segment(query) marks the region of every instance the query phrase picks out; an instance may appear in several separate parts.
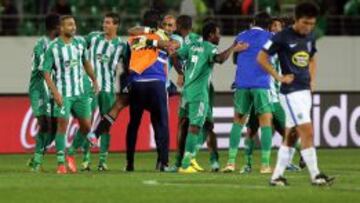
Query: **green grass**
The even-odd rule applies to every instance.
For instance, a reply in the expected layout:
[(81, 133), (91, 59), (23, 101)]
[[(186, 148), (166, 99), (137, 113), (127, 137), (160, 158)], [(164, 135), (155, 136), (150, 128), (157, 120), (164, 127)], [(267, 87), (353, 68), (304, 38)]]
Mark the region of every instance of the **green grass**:
[[(255, 165), (252, 175), (241, 175), (237, 172), (231, 174), (213, 173), (207, 172), (199, 174), (186, 175), (173, 173), (167, 174), (154, 171), (155, 159), (155, 153), (137, 153), (136, 158), (136, 172), (129, 173), (123, 172), (125, 160), (124, 154), (110, 154), (108, 164), (112, 170), (101, 174), (95, 170), (91, 172), (80, 172), (76, 174), (60, 175), (55, 174), (55, 155), (46, 155), (44, 165), (45, 172), (35, 174), (29, 171), (25, 164), (30, 155), (0, 155), (0, 203), (17, 202), (64, 202), (69, 203), (92, 202), (127, 202), (165, 202), (169, 203), (178, 202), (218, 203), (227, 202), (282, 202), (297, 203), (318, 202), (331, 203), (340, 202), (344, 203), (351, 202), (360, 202), (360, 149), (348, 149), (326, 150), (318, 150), (319, 163), (321, 168), (328, 174), (337, 178), (334, 186), (321, 188), (310, 186), (307, 170), (296, 173), (285, 173), (291, 186), (284, 188), (275, 188), (268, 186), (269, 175), (259, 175), (259, 151), (255, 155)], [(208, 153), (204, 151), (199, 154), (198, 160), (203, 166), (208, 168)], [(226, 159), (226, 151), (222, 151), (220, 159), (223, 166)], [(276, 153), (274, 149), (272, 161), (276, 161)], [(98, 156), (93, 155), (94, 167)], [(243, 162), (243, 157), (239, 156), (238, 164)], [(171, 154), (172, 159), (175, 154)], [(243, 151), (239, 152), (242, 156)], [(80, 163), (80, 154), (78, 162)]]

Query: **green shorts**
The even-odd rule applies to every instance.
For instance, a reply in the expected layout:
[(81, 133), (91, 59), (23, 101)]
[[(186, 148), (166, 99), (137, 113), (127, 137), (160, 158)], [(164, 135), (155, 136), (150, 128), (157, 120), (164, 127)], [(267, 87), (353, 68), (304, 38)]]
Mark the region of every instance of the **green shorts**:
[(272, 112), (272, 108), (271, 103), (269, 99), (269, 93), (268, 89), (265, 89), (256, 88), (252, 89), (237, 89), (235, 92), (234, 99), (235, 111), (240, 114), (242, 115), (246, 115), (250, 114), (251, 107), (254, 107), (255, 114), (257, 115), (266, 113), (270, 113)]
[[(273, 126), (277, 132), (282, 133), (284, 133), (285, 127), (285, 113), (279, 101), (274, 103), (272, 103), (272, 116), (273, 114), (272, 120)], [(256, 131), (257, 131), (259, 127), (258, 117), (255, 112), (254, 108), (251, 108), (250, 115), (247, 123), (247, 127), (251, 129), (249, 130)]]
[(280, 103), (281, 102), (274, 102), (273, 104), (272, 102), (272, 106), (273, 112), (272, 110), (273, 118), (273, 125), (276, 131), (280, 133), (285, 133), (285, 129), (286, 119), (285, 112)]
[(29, 91), (29, 95), (32, 111), (34, 116), (36, 117), (45, 116), (50, 117), (52, 108), (51, 107), (50, 97), (48, 93), (43, 89), (41, 88), (37, 88), (39, 89), (33, 89)]
[(191, 101), (193, 102), (188, 102), (186, 105), (187, 110), (188, 108), (188, 116), (190, 123), (190, 125), (194, 125), (199, 127), (201, 128), (204, 124), (205, 122), (208, 109), (208, 101)]
[(101, 90), (97, 96), (96, 105), (97, 106), (99, 107), (99, 111), (101, 115), (105, 115), (106, 114), (110, 111), (116, 100), (116, 98), (115, 93), (111, 93), (102, 91)]
[(54, 117), (60, 118), (64, 118), (68, 119), (70, 117), (70, 113), (72, 113), (74, 117), (82, 119), (90, 119), (91, 117), (91, 100), (92, 99), (87, 96), (83, 95), (81, 96), (67, 97), (63, 97), (63, 105), (59, 107), (56, 103), (54, 106)]

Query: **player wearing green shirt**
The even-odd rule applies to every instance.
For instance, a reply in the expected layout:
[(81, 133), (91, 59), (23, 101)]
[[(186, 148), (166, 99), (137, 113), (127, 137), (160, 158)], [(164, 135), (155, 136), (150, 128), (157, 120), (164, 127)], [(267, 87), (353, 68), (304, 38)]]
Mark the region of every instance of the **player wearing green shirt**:
[(42, 65), (44, 58), (45, 53), (51, 41), (57, 36), (59, 27), (59, 15), (51, 14), (45, 17), (45, 26), (47, 31), (47, 35), (45, 35), (38, 39), (35, 46), (33, 50), (31, 75), (29, 87), (29, 96), (33, 113), (33, 115), (37, 118), (39, 126), (39, 130), (36, 136), (35, 141), (35, 151), (33, 156), (28, 163), (31, 167), (32, 171), (39, 171), (43, 159), (43, 155), (45, 151), (47, 146), (52, 142), (53, 129), (51, 115), (51, 109), (50, 94), (47, 86), (44, 80), (42, 69)]
[[(83, 79), (84, 69), (91, 79), (96, 94), (99, 88), (96, 78), (90, 63), (87, 59), (86, 41), (82, 38), (74, 37), (76, 29), (75, 19), (71, 16), (62, 16), (60, 20), (60, 36), (53, 41), (49, 46), (48, 50), (46, 51), (43, 66), (45, 80), (54, 98), (55, 103), (53, 115), (57, 118), (57, 130), (55, 138), (55, 143), (57, 154), (57, 160), (58, 164), (57, 173), (62, 174), (67, 173), (67, 170), (65, 166), (65, 134), (69, 120), (70, 112), (78, 119), (80, 126), (79, 132), (85, 137), (89, 132), (91, 127), (91, 109), (89, 99), (84, 93)], [(76, 169), (69, 165), (70, 172), (76, 172)]]
[[(92, 111), (94, 111), (97, 106), (99, 107), (100, 115), (103, 116), (110, 111), (116, 100), (115, 85), (117, 68), (121, 60), (127, 60), (127, 44), (121, 40), (121, 39), (117, 34), (120, 19), (118, 15), (114, 13), (109, 13), (105, 15), (103, 23), (103, 32), (91, 32), (86, 38), (90, 61), (94, 70), (98, 83), (100, 86), (100, 90), (98, 95), (94, 97), (90, 81), (88, 77), (84, 78), (88, 81), (83, 84), (88, 84), (85, 90), (89, 96), (93, 100), (92, 105)], [(98, 169), (100, 171), (109, 170), (106, 163), (110, 142), (110, 135), (108, 130), (100, 135), (100, 149)], [(75, 154), (75, 150), (81, 146), (83, 142), (82, 140), (83, 136), (77, 135), (69, 152), (69, 156), (73, 156)], [(84, 146), (85, 156), (84, 155), (83, 169), (89, 169), (90, 159), (88, 142), (85, 142)]]
[[(188, 135), (186, 139), (185, 150), (181, 168), (179, 170), (180, 173), (196, 173), (197, 171), (190, 163), (195, 152), (199, 137), (202, 133), (202, 129), (205, 122), (209, 99), (209, 83), (214, 63), (222, 63), (228, 58), (233, 51), (237, 51), (242, 48), (242, 44), (233, 44), (226, 50), (220, 54), (217, 54), (217, 48), (220, 38), (220, 31), (218, 26), (212, 22), (208, 22), (203, 29), (203, 40), (188, 46), (184, 46), (178, 50), (176, 54), (172, 57), (175, 67), (180, 74), (184, 74), (185, 81), (184, 86), (185, 92), (183, 92), (186, 101), (185, 106), (188, 110), (188, 114), (190, 125), (188, 131)], [(181, 66), (179, 63), (179, 59), (187, 59), (186, 70), (182, 73)]]

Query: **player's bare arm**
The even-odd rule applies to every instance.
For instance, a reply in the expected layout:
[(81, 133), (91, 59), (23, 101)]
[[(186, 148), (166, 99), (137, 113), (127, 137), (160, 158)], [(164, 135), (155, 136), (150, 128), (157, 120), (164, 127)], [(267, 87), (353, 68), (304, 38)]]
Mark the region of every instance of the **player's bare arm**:
[(46, 72), (42, 73), (44, 74), (44, 78), (46, 82), (47, 85), (52, 93), (54, 97), (54, 99), (57, 105), (62, 106), (63, 104), (62, 96), (60, 94), (52, 79), (51, 80), (51, 76), (50, 73)]
[(214, 61), (221, 64), (225, 62), (230, 56), (234, 51), (236, 53), (244, 50), (247, 49), (248, 45), (245, 43), (234, 43), (227, 49), (221, 53), (216, 55), (215, 56)]
[(310, 58), (309, 65), (310, 79), (311, 91), (314, 91), (315, 87), (315, 82), (317, 67), (317, 62), (315, 54), (311, 59)]
[(89, 61), (85, 61), (84, 64), (84, 68), (87, 74), (90, 78), (92, 81), (93, 86), (95, 94), (96, 92), (96, 95), (99, 91), (99, 87), (98, 83), (96, 79), (96, 77), (91, 64)]
[(149, 27), (143, 26), (135, 26), (128, 29), (128, 31), (129, 35), (133, 36), (146, 34), (155, 33), (156, 31), (156, 29), (153, 29)]
[(266, 52), (262, 51), (260, 51), (257, 57), (257, 61), (261, 66), (261, 67), (278, 81), (279, 81), (286, 84), (290, 84), (294, 79), (294, 75), (292, 74), (284, 75), (282, 76), (277, 73), (275, 69), (272, 65), (269, 60), (269, 56)]

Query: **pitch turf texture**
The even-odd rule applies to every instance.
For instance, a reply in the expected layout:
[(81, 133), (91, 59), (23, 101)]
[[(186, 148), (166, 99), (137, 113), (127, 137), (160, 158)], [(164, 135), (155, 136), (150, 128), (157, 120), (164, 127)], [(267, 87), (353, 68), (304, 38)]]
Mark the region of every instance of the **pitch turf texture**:
[[(143, 203), (162, 202), (170, 203), (177, 202), (184, 203), (188, 202), (207, 203), (214, 202), (218, 203), (227, 202), (279, 202), (298, 203), (317, 202), (332, 203), (336, 202), (349, 203), (360, 202), (360, 149), (342, 149), (330, 150), (320, 149), (318, 153), (320, 167), (328, 174), (337, 178), (333, 186), (320, 188), (309, 185), (307, 169), (300, 172), (287, 172), (286, 176), (291, 185), (286, 188), (275, 188), (268, 185), (269, 175), (259, 175), (259, 151), (255, 152), (253, 173), (246, 175), (240, 175), (238, 170), (244, 161), (242, 156), (238, 156), (238, 168), (236, 172), (229, 174), (207, 172), (196, 174), (160, 173), (154, 170), (156, 153), (137, 153), (136, 158), (135, 172), (123, 172), (125, 157), (123, 153), (116, 153), (110, 154), (108, 163), (110, 171), (100, 173), (96, 170), (97, 154), (93, 155), (93, 170), (89, 172), (79, 172), (75, 174), (59, 175), (55, 174), (55, 155), (46, 155), (44, 165), (44, 172), (38, 173), (31, 173), (25, 164), (30, 155), (0, 155), (0, 203), (19, 202), (25, 203), (36, 202), (63, 202), (67, 203), (96, 202), (139, 202)], [(208, 154), (205, 150), (199, 154), (198, 160), (201, 165), (208, 169)], [(221, 163), (223, 167), (227, 158), (226, 151), (222, 151), (220, 155)], [(273, 165), (276, 160), (276, 151), (274, 149), (272, 159)], [(77, 155), (79, 166), (81, 155)], [(297, 154), (294, 161), (298, 160)], [(175, 157), (172, 152), (171, 158)]]

